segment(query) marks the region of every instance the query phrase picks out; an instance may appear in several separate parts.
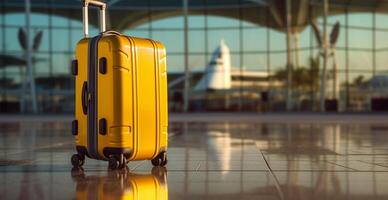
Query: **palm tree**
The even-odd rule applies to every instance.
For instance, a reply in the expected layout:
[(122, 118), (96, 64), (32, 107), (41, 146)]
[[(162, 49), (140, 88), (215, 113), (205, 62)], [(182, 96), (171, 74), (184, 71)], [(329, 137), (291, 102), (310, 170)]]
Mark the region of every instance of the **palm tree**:
[[(293, 76), (292, 83), (292, 88), (300, 90), (305, 91), (311, 94), (311, 98), (312, 102), (315, 102), (319, 89), (320, 81), (319, 83), (320, 77), (320, 61), (319, 56), (316, 57), (310, 57), (309, 60), (309, 67), (305, 67), (303, 66), (296, 68), (295, 67), (292, 71)], [(273, 78), (276, 80), (286, 83), (287, 79), (287, 69), (280, 69), (275, 72)]]
[(314, 110), (316, 100), (319, 89), (320, 81), (320, 60), (319, 56), (314, 57), (310, 57), (309, 59), (310, 67), (310, 77), (311, 91), (310, 91), (312, 103), (312, 110)]
[[(309, 89), (316, 90), (319, 86), (319, 70), (320, 66), (319, 57), (310, 57), (309, 60), (309, 68), (303, 66), (296, 68), (294, 68), (292, 72), (293, 74), (292, 86), (293, 88), (304, 89)], [(275, 72), (275, 74), (273, 78), (280, 81), (286, 81), (287, 77), (287, 69), (280, 69)]]
[[(20, 57), (18, 56), (0, 54), (0, 69), (4, 69), (8, 67), (19, 67), (20, 74), (22, 82), (22, 90), (21, 94), (24, 95), (25, 93), (26, 83), (24, 75), (23, 68), (27, 66), (27, 63), (24, 55)], [(20, 45), (24, 52), (28, 51), (27, 50), (27, 38), (25, 30), (23, 28), (19, 28), (18, 36), (19, 42)], [(43, 35), (43, 31), (39, 31), (35, 34), (32, 46), (32, 53), (35, 53), (39, 48), (41, 44), (41, 40)], [(21, 111), (24, 111), (24, 99), (26, 99), (22, 96), (20, 100), (21, 106)], [(32, 61), (34, 63), (41, 61), (41, 59), (38, 59), (34, 57), (33, 56)], [(34, 80), (30, 80), (28, 81), (32, 81)]]

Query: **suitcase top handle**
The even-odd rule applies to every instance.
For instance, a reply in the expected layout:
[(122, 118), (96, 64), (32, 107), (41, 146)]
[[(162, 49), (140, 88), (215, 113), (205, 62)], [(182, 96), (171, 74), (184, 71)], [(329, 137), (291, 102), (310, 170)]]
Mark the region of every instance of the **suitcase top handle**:
[(89, 5), (92, 6), (99, 7), (100, 11), (100, 32), (105, 32), (106, 28), (105, 18), (105, 14), (106, 4), (102, 2), (94, 0), (82, 0), (83, 6), (83, 24), (84, 36), (87, 37), (88, 37), (89, 33), (89, 29), (88, 26), (89, 22), (88, 17), (88, 9)]

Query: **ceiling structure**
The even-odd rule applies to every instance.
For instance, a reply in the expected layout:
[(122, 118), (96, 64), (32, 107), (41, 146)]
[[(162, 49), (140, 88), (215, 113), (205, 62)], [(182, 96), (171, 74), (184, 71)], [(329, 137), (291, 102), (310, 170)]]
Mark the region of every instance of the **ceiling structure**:
[[(285, 32), (286, 30), (286, 0), (189, 0), (189, 15), (211, 15), (239, 19), (255, 24)], [(121, 31), (147, 22), (151, 19), (155, 20), (182, 15), (182, 0), (146, 0), (142, 1), (134, 0), (106, 0), (108, 7), (108, 26), (112, 29)], [(322, 16), (323, 11), (322, 0), (291, 0), (292, 32), (300, 32), (315, 19)], [(81, 20), (81, 4), (80, 0), (31, 0), (32, 4), (32, 12), (43, 13), (49, 13), (60, 16), (77, 20)], [(388, 12), (388, 0), (329, 0), (329, 15), (334, 15), (343, 14), (346, 12)], [(24, 12), (24, 0), (3, 0), (0, 4), (2, 13)], [(97, 25), (97, 17), (90, 17), (91, 23)], [(98, 12), (90, 12), (95, 15)]]

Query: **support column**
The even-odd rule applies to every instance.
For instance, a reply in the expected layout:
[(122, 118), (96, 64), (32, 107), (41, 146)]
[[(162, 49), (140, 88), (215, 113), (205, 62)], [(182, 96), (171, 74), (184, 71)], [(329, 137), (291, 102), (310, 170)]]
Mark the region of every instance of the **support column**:
[(325, 112), (325, 108), (326, 86), (326, 78), (327, 72), (326, 74), (327, 69), (328, 53), (328, 49), (327, 30), (327, 26), (328, 6), (328, 0), (324, 0), (324, 5), (323, 28), (323, 36), (322, 40), (323, 52), (323, 67), (321, 76), (320, 95), (320, 110), (321, 112)]
[(286, 14), (287, 34), (287, 78), (286, 103), (286, 108), (288, 112), (292, 110), (293, 103), (292, 102), (292, 69), (291, 40), (292, 35), (291, 26), (291, 18), (292, 20), (291, 11), (291, 0), (287, 0), (286, 3)]
[(300, 49), (299, 51), (300, 45), (300, 33), (295, 33), (293, 34), (294, 38), (294, 46), (293, 44), (294, 48), (295, 60), (295, 66), (293, 66), (297, 68), (300, 67)]
[[(32, 55), (32, 51), (30, 39), (31, 34), (30, 21), (30, 17), (31, 9), (30, 0), (25, 0), (25, 9), (26, 29), (26, 47), (27, 45), (25, 56), (26, 61), (27, 65), (27, 69), (30, 88), (30, 95), (32, 106), (32, 112), (37, 114), (38, 110), (36, 99), (36, 93), (35, 80), (33, 70)], [(24, 95), (26, 94), (21, 94)]]
[[(293, 35), (294, 40), (293, 41), (294, 57), (294, 66), (293, 66), (295, 69), (300, 67), (300, 33), (297, 32), (293, 33)], [(295, 106), (297, 110), (300, 110), (301, 106), (300, 100), (300, 96), (302, 92), (298, 89), (295, 91), (297, 92), (297, 96), (294, 100), (294, 108)]]
[(184, 112), (188, 112), (189, 104), (189, 91), (190, 87), (189, 66), (189, 57), (188, 52), (189, 54), (188, 33), (188, 0), (183, 0), (183, 4), (184, 24), (184, 53), (185, 73), (184, 92), (184, 99), (183, 110)]
[(349, 20), (348, 15), (349, 15), (348, 10), (346, 10), (345, 21), (345, 55), (345, 80), (346, 84), (345, 92), (346, 90), (345, 101), (345, 111), (349, 111), (350, 104), (350, 100), (349, 75), (349, 66), (350, 62), (349, 57), (349, 28), (348, 24)]
[(333, 63), (333, 94), (332, 98), (338, 100), (338, 104), (339, 102), (339, 89), (338, 72), (338, 64), (336, 56), (336, 52), (335, 48), (332, 49)]
[(26, 96), (26, 78), (25, 69), (24, 71), (23, 66), (19, 66), (19, 70), (22, 87), (20, 95), (20, 112), (23, 113), (24, 113), (26, 109), (25, 108), (26, 98), (25, 94)]
[[(375, 77), (376, 73), (376, 64), (377, 66), (376, 57), (376, 36), (376, 12), (374, 9), (373, 14), (373, 18), (372, 40), (372, 78)], [(368, 111), (372, 112), (372, 97), (373, 89), (370, 85), (368, 88)]]

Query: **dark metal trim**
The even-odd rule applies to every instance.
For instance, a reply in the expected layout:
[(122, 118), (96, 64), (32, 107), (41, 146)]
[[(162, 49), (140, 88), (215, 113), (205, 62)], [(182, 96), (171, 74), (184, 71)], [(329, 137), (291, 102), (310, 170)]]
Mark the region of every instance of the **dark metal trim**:
[(106, 74), (107, 72), (107, 59), (104, 57), (103, 57), (99, 59), (99, 72), (102, 74)]
[(72, 123), (72, 135), (78, 135), (78, 120), (73, 120)]
[(77, 76), (78, 74), (78, 61), (76, 60), (72, 60), (71, 67), (71, 71), (72, 75)]
[(87, 109), (89, 101), (88, 96), (88, 86), (86, 80), (83, 84), (81, 94), (81, 102), (83, 114), (87, 115)]
[(99, 121), (99, 133), (102, 135), (106, 135), (107, 133), (107, 120), (105, 118), (101, 118)]

